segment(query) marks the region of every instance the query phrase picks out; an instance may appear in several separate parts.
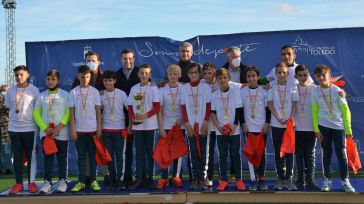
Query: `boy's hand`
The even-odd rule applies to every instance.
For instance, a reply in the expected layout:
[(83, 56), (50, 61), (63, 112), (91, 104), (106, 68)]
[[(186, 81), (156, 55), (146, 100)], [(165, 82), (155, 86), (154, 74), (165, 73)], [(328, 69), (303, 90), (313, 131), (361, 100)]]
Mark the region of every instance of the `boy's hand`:
[(262, 130), (263, 134), (265, 134), (265, 136), (268, 132), (269, 126), (268, 122), (267, 124), (266, 122)]
[(44, 132), (46, 133), (46, 135), (52, 136), (54, 131), (54, 128), (47, 127)]
[(202, 124), (201, 129), (201, 134), (203, 135), (207, 135), (207, 131), (209, 131), (207, 129), (208, 121), (204, 121)]
[(147, 113), (142, 113), (144, 114), (138, 113), (136, 115), (136, 119), (141, 120), (143, 120), (147, 118)]
[(248, 133), (249, 131), (249, 130), (246, 123), (243, 123), (243, 131), (244, 133)]
[(99, 92), (102, 97), (105, 93), (105, 90), (100, 90)]
[(249, 85), (248, 83), (242, 83), (240, 87), (240, 89), (241, 89)]
[(160, 137), (165, 138), (166, 138), (166, 131), (164, 129), (160, 129), (159, 131)]
[(344, 89), (341, 89), (338, 93), (341, 98), (345, 98), (347, 95)]
[(351, 137), (352, 139), (353, 135), (346, 135), (347, 138)]
[(222, 135), (224, 131), (223, 127), (219, 126), (220, 127), (217, 127), (218, 130)]
[(128, 135), (132, 135), (132, 125), (131, 121), (128, 125), (127, 130)]
[(229, 135), (233, 135), (235, 132), (237, 128), (237, 125), (233, 124), (231, 127), (231, 131)]
[(318, 141), (321, 142), (323, 141), (323, 134), (322, 136), (321, 132), (315, 132), (315, 135)]
[(76, 130), (72, 130), (71, 133), (71, 139), (75, 141), (77, 141), (78, 138)]
[(278, 122), (283, 125), (287, 124), (286, 123), (286, 120), (282, 118), (278, 119)]
[(102, 129), (98, 127), (96, 131), (97, 140), (98, 139), (100, 139), (102, 135)]
[(183, 120), (182, 119), (178, 119), (180, 120), (177, 120), (175, 124), (178, 126), (181, 126), (183, 124)]
[(64, 125), (60, 123), (61, 124), (59, 124), (55, 127), (52, 135), (50, 136), (53, 138), (57, 137), (64, 126)]
[(193, 137), (194, 135), (194, 131), (190, 124), (187, 122), (185, 124), (187, 132), (187, 134), (189, 137)]
[(265, 90), (269, 90), (271, 88), (270, 83), (268, 83), (263, 86)]

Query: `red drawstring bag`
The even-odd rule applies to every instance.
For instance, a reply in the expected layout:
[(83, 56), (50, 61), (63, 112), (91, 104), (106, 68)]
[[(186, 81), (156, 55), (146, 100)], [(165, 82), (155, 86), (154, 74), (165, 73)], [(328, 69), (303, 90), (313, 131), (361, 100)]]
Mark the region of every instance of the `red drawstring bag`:
[(170, 155), (169, 146), (168, 142), (166, 138), (159, 137), (157, 144), (153, 153), (153, 158), (156, 163), (163, 169), (167, 169), (169, 166), (169, 165), (174, 161), (170, 160)]
[(96, 150), (95, 153), (96, 164), (99, 166), (105, 165), (113, 160), (109, 152), (103, 143), (99, 138), (98, 140), (96, 134), (93, 138), (95, 145)]
[(232, 131), (231, 126), (230, 124), (226, 124), (222, 127), (223, 131), (223, 135), (230, 135)]
[[(25, 151), (23, 151), (22, 158), (22, 162), (24, 166), (27, 162), (28, 161), (26, 155)], [(38, 146), (36, 146), (35, 149), (35, 154), (39, 153), (38, 152)]]
[(293, 119), (288, 119), (286, 125), (286, 130), (285, 130), (283, 135), (282, 142), (280, 149), (280, 157), (283, 158), (286, 153), (294, 153), (295, 149), (295, 140), (294, 123)]
[(345, 86), (346, 82), (342, 80), (339, 80), (331, 83), (337, 86), (341, 87)]
[(199, 140), (199, 124), (195, 122), (193, 129), (194, 127), (194, 137), (196, 144), (198, 155), (198, 157), (201, 161), (201, 150)]
[(362, 168), (362, 167), (359, 155), (354, 141), (352, 137), (346, 137), (346, 148), (348, 160), (348, 166), (352, 168), (355, 175), (356, 173), (357, 175), (357, 171)]
[[(44, 138), (43, 143), (43, 150), (45, 154), (46, 155), (48, 156), (58, 152), (58, 151), (54, 138), (53, 139), (50, 135), (46, 135)], [(54, 123), (50, 123), (49, 126), (49, 128), (55, 128)]]
[(174, 125), (171, 130), (167, 133), (167, 138), (169, 142), (170, 158), (171, 162), (172, 161), (180, 157), (182, 157), (188, 154), (189, 152), (185, 139), (182, 133), (182, 128), (181, 130), (180, 126)]
[(255, 168), (259, 168), (260, 165), (265, 151), (265, 144), (264, 135), (265, 134), (261, 133), (257, 136), (251, 133), (248, 133), (245, 146), (244, 145), (243, 152), (244, 154), (247, 158), (250, 163), (254, 165)]
[(128, 138), (128, 133), (126, 129), (122, 129), (121, 131), (121, 135), (123, 139)]

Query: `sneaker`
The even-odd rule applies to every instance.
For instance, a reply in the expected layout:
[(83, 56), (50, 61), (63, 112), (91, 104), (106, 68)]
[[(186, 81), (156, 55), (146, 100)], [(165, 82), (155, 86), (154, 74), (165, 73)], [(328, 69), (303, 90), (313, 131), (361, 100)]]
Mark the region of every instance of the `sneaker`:
[(258, 190), (264, 191), (268, 190), (268, 186), (266, 184), (264, 179), (260, 179), (258, 182), (257, 189), (258, 187)]
[(48, 194), (51, 189), (51, 183), (48, 181), (44, 181), (44, 185), (43, 186), (40, 190), (40, 193), (43, 194)]
[(324, 182), (323, 183), (323, 187), (322, 185), (321, 191), (326, 192), (330, 192), (331, 191), (332, 181), (329, 179), (325, 178)]
[(204, 190), (208, 189), (207, 182), (205, 179), (201, 179), (200, 181), (199, 179), (198, 186), (198, 187), (200, 190)]
[(317, 185), (314, 180), (308, 180), (306, 183), (306, 188), (312, 190), (320, 190), (320, 189)]
[(66, 181), (62, 179), (62, 180), (59, 181), (59, 185), (56, 190), (58, 193), (65, 193), (67, 190), (67, 185)]
[(273, 190), (282, 190), (285, 185), (285, 182), (283, 180), (279, 179), (278, 178), (277, 182), (273, 188), (275, 189)]
[(243, 181), (239, 179), (238, 180), (237, 178), (236, 183), (237, 190), (241, 191), (246, 189), (245, 185)]
[(192, 179), (192, 181), (190, 183), (189, 188), (193, 190), (197, 190), (199, 186), (198, 185), (198, 180), (196, 179)]
[(159, 179), (155, 188), (160, 190), (161, 189), (162, 189), (168, 185), (168, 180), (166, 179)]
[(117, 190), (125, 190), (126, 189), (126, 185), (124, 181), (120, 180), (117, 182)]
[(101, 189), (101, 187), (100, 187), (98, 182), (96, 180), (92, 182), (91, 185), (91, 189), (94, 191), (100, 191)]
[(78, 192), (84, 189), (85, 189), (85, 183), (77, 182), (79, 183), (75, 183), (77, 184), (71, 189), (71, 192)]
[(303, 189), (304, 187), (304, 181), (301, 179), (299, 179), (295, 181), (294, 185), (295, 185), (297, 189)]
[(108, 191), (109, 190), (113, 190), (116, 186), (116, 184), (117, 184), (115, 179), (111, 179), (110, 178), (109, 183), (107, 186)]
[(256, 191), (257, 189), (257, 183), (254, 179), (254, 181), (252, 181), (250, 186), (249, 187), (249, 191)]
[(9, 195), (14, 195), (22, 191), (23, 191), (23, 184), (17, 184), (13, 185), (9, 193)]
[(227, 181), (221, 180), (219, 183), (218, 187), (215, 189), (219, 191), (224, 191), (228, 185), (229, 183)]
[(30, 192), (31, 193), (36, 193), (37, 191), (37, 187), (35, 183), (33, 182), (32, 182), (28, 184), (28, 189)]
[(297, 188), (292, 180), (293, 179), (290, 179), (286, 181), (286, 186), (288, 191), (296, 191), (297, 189)]
[(207, 178), (205, 181), (206, 181), (206, 185), (209, 187), (212, 187), (213, 185), (213, 181)]
[(173, 177), (172, 179), (173, 183), (175, 186), (175, 187), (179, 188), (183, 186), (183, 182), (181, 178), (179, 177)]
[(344, 190), (346, 191), (344, 192), (348, 192), (352, 193), (356, 191), (355, 190), (350, 183), (349, 179), (344, 179), (346, 180), (342, 181), (342, 185)]

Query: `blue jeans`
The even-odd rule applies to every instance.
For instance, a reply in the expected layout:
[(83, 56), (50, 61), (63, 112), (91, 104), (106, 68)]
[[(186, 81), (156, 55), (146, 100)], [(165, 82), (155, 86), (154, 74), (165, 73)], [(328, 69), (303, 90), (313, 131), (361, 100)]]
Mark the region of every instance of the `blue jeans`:
[[(117, 132), (103, 132), (103, 139), (104, 143), (112, 158), (112, 161), (107, 164), (110, 175), (110, 179), (113, 180), (124, 180), (125, 164), (124, 165), (125, 160), (126, 138), (122, 138), (121, 133)], [(117, 168), (115, 170), (115, 163)]]
[(240, 138), (240, 134), (236, 135), (232, 135), (230, 136), (224, 135), (217, 135), (217, 142), (219, 157), (219, 168), (220, 172), (221, 180), (227, 181), (228, 180), (227, 173), (227, 159), (228, 153), (230, 154), (231, 162), (234, 163), (233, 165), (236, 179), (241, 179), (241, 168), (240, 143), (241, 143)]
[(152, 157), (153, 153), (154, 145), (154, 136), (155, 130), (133, 130), (133, 133), (135, 138), (136, 160), (136, 173), (135, 171), (137, 181), (142, 181), (145, 176), (147, 176), (149, 180), (153, 180), (154, 174), (154, 161)]
[(95, 150), (96, 152), (95, 145), (93, 139), (93, 135), (94, 137), (95, 133), (91, 133), (83, 134), (77, 133), (78, 138), (76, 141), (76, 147), (78, 158), (77, 162), (78, 168), (78, 178), (79, 182), (81, 182), (85, 183), (86, 165), (86, 156), (87, 154), (89, 159), (89, 163), (90, 175), (89, 176), (91, 181), (95, 181), (96, 179), (96, 169)]

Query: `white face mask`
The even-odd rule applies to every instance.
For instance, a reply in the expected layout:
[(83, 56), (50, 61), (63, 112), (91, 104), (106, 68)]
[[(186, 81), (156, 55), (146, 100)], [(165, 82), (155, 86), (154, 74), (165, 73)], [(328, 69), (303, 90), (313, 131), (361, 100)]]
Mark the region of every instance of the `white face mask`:
[(90, 69), (91, 71), (95, 71), (97, 67), (96, 68), (96, 63), (91, 61), (89, 62), (86, 63), (86, 64)]
[(241, 61), (240, 57), (236, 57), (238, 58), (234, 58), (232, 61), (232, 65), (235, 67), (239, 67), (241, 62)]

